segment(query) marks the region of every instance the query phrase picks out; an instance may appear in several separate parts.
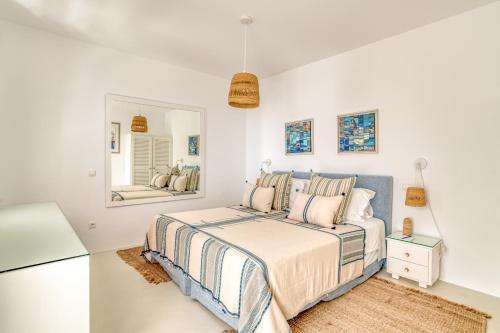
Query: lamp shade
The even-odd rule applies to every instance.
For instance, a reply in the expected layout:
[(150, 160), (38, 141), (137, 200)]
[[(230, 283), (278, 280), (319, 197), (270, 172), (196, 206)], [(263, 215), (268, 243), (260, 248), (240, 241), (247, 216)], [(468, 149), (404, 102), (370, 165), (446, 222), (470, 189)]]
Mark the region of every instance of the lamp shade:
[(257, 76), (251, 73), (242, 72), (234, 75), (231, 81), (228, 98), (228, 102), (230, 106), (237, 108), (255, 108), (259, 106), (260, 100), (259, 89), (259, 85)]
[(425, 207), (426, 205), (425, 189), (421, 187), (408, 187), (406, 193), (406, 197), (405, 204), (406, 206), (415, 207)]
[(148, 127), (147, 120), (144, 116), (138, 115), (137, 115), (133, 117), (131, 127), (131, 131), (136, 132), (142, 132), (144, 133), (148, 131)]

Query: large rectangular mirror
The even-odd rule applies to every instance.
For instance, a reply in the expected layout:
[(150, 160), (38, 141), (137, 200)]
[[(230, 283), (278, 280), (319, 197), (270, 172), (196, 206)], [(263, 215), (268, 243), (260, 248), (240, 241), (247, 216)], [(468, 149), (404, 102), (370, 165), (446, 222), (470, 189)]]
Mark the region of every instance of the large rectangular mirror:
[(108, 207), (197, 198), (204, 197), (204, 141), (205, 112), (203, 108), (175, 104), (145, 99), (110, 94), (106, 96), (106, 203)]

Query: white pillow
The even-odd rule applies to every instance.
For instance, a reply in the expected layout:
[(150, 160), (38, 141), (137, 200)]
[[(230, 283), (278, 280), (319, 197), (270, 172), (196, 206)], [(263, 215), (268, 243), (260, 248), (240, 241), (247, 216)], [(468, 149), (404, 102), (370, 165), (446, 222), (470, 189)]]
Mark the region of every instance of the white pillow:
[(328, 197), (320, 196), (312, 194), (298, 193), (294, 204), (287, 218), (294, 220), (318, 225), (329, 228), (333, 227), (336, 213), (344, 199), (343, 195)]
[(158, 174), (155, 174), (152, 178), (150, 182), (150, 186), (156, 186), (155, 183), (156, 179), (162, 174), (156, 173)]
[(166, 186), (170, 176), (166, 175), (159, 175), (159, 176), (155, 178), (155, 184), (154, 186), (158, 188), (162, 188)]
[(180, 192), (182, 192), (186, 190), (187, 180), (187, 176), (183, 175), (183, 176), (176, 175), (172, 175), (168, 189)]
[(373, 217), (374, 215), (374, 213), (373, 208), (371, 204), (370, 203), (366, 209), (365, 208), (364, 218), (365, 220)]
[(309, 187), (310, 181), (311, 180), (304, 179), (300, 179), (292, 178), (292, 182), (289, 201), (289, 207), (292, 208), (298, 193), (307, 193)]
[(247, 183), (245, 186), (242, 203), (243, 207), (248, 207), (262, 212), (269, 213), (272, 207), (274, 197), (275, 189), (274, 187), (260, 187)]
[[(368, 207), (371, 207), (370, 200), (374, 198), (376, 192), (368, 189), (362, 188), (353, 188), (351, 195), (351, 200), (346, 210), (344, 217), (344, 219), (356, 222), (360, 222), (364, 221), (367, 217), (367, 211)], [(373, 208), (371, 211), (371, 216), (373, 216)]]

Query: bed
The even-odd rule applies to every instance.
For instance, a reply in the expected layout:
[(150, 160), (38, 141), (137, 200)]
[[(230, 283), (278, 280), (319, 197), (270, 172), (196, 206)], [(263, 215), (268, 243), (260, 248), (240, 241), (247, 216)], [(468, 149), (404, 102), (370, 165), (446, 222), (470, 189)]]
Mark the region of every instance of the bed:
[(190, 194), (195, 194), (195, 191), (174, 191), (167, 188), (158, 188), (146, 185), (125, 185), (121, 186), (112, 186), (112, 201), (118, 201), (139, 199), (159, 197), (166, 197), (183, 195)]
[[(268, 214), (239, 206), (226, 207), (155, 216), (149, 227), (142, 255), (152, 262), (159, 262), (179, 286), (182, 292), (197, 300), (230, 326), (241, 332), (289, 332), (288, 320), (321, 301), (327, 301), (342, 295), (380, 270), (385, 262), (385, 235), (391, 230), (392, 210), (392, 177), (382, 176), (359, 175), (355, 187), (368, 188), (378, 193), (372, 201), (374, 217), (366, 221), (355, 223), (349, 221), (332, 229), (290, 220), (285, 211), (272, 211)], [(320, 174), (328, 178), (344, 178), (352, 176), (344, 174)], [(294, 173), (293, 177), (307, 179), (310, 173)]]

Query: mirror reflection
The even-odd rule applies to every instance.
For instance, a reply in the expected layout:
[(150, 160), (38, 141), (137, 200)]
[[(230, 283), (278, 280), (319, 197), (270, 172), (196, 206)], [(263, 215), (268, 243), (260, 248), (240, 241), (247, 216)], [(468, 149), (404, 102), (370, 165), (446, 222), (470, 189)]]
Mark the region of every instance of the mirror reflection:
[(153, 198), (167, 198), (193, 195), (200, 192), (200, 174), (201, 170), (200, 147), (200, 137), (201, 115), (198, 111), (185, 110), (165, 107), (153, 104), (139, 103), (133, 100), (113, 99), (108, 105), (111, 109), (109, 115), (111, 122), (110, 148), (111, 154), (111, 198), (113, 202)]

